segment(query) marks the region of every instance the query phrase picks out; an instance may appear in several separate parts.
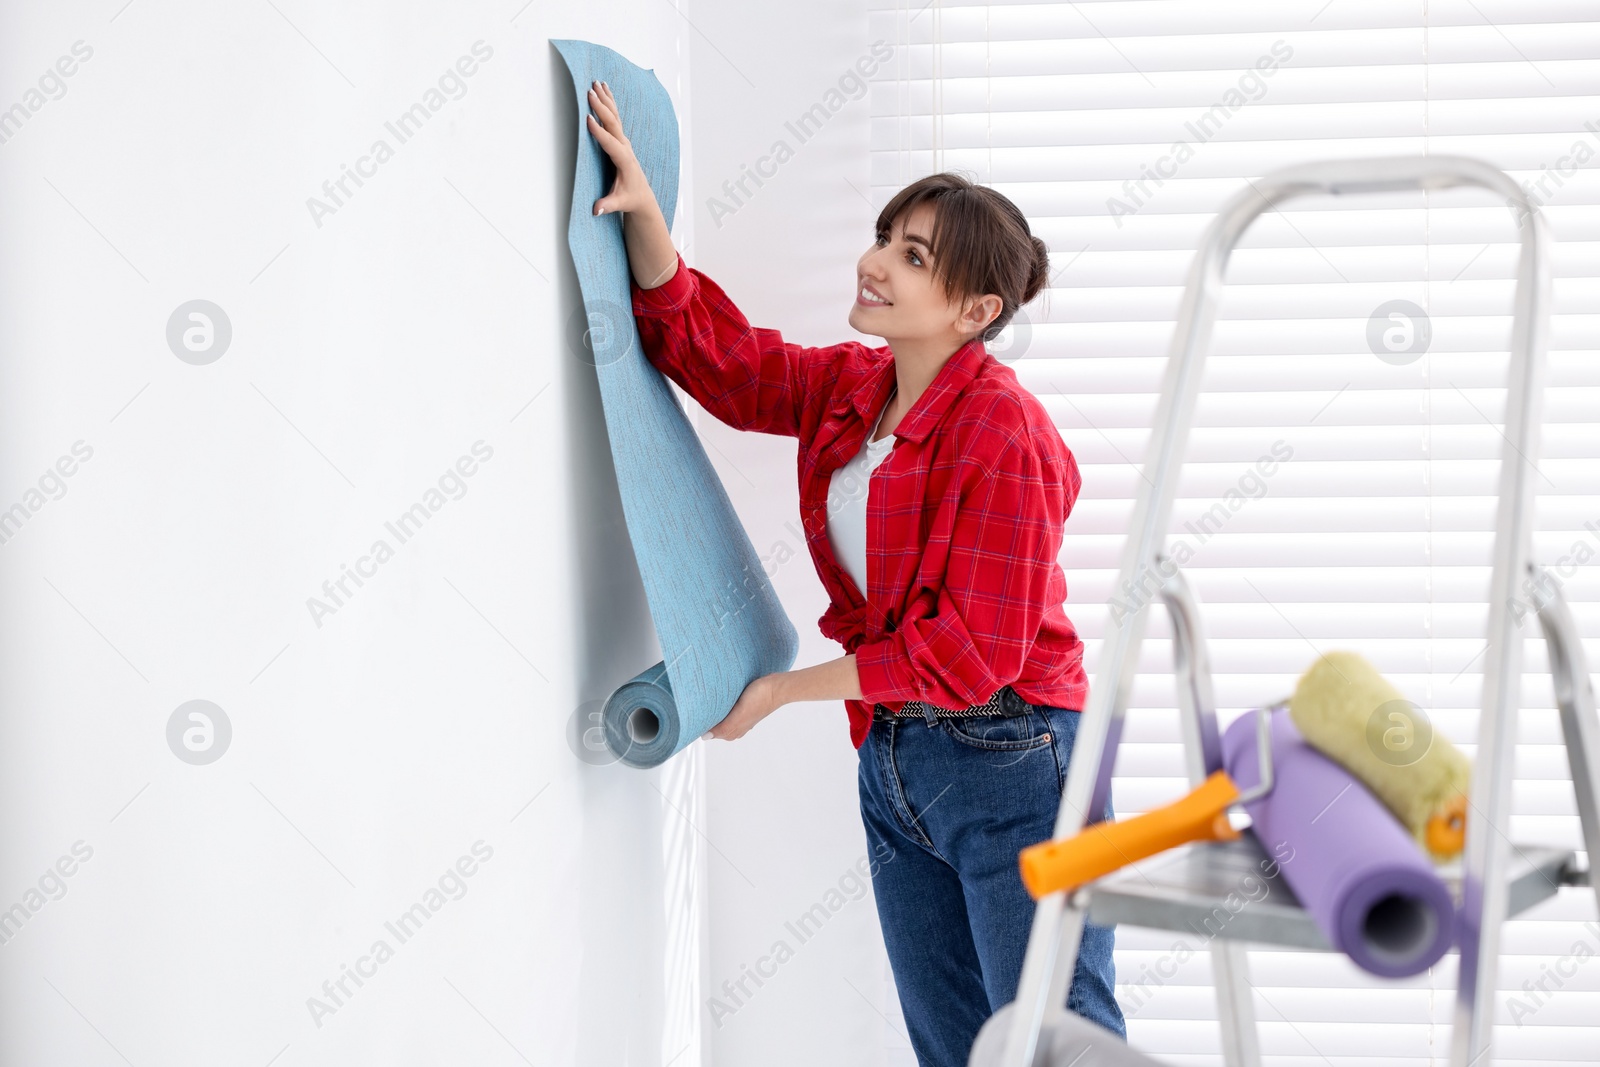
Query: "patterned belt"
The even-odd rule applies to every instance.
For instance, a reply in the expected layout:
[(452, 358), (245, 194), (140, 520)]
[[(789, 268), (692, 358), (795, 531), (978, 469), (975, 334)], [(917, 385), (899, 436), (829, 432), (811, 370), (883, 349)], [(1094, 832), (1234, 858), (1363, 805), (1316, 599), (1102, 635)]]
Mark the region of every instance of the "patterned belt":
[(971, 716), (986, 716), (1001, 717), (1025, 714), (1030, 708), (1029, 704), (1008, 685), (994, 693), (985, 703), (958, 709), (951, 709), (916, 700), (906, 701), (899, 712), (894, 712), (882, 703), (875, 704), (873, 710), (873, 721), (895, 721), (919, 717), (925, 718), (931, 725), (935, 719)]

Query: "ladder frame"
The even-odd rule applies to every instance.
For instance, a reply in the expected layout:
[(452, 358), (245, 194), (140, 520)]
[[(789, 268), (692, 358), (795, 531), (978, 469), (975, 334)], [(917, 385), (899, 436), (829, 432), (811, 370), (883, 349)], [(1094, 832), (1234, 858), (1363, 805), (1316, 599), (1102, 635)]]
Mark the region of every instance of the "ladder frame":
[[(1460, 956), (1450, 1067), (1488, 1067), (1500, 932), (1509, 907), (1505, 871), (1510, 843), (1502, 828), (1508, 824), (1523, 643), (1513, 606), (1519, 577), (1541, 578), (1531, 559), (1532, 482), (1527, 469), (1535, 462), (1548, 328), (1549, 240), (1543, 216), (1515, 180), (1483, 160), (1457, 155), (1409, 155), (1310, 162), (1274, 170), (1230, 197), (1210, 224), (1192, 262), (1179, 310), (1118, 579), (1118, 588), (1142, 590), (1155, 576), (1156, 592), (1106, 634), (1088, 705), (1079, 723), (1052, 839), (1061, 840), (1081, 832), (1088, 812), (1103, 811), (1151, 603), (1159, 596), (1173, 620), (1173, 646), (1188, 773), (1193, 782), (1218, 745), (1206, 655), (1195, 603), (1179, 570), (1162, 553), (1226, 263), (1240, 237), (1262, 213), (1298, 196), (1363, 194), (1473, 186), (1501, 194), (1516, 215), (1521, 244), (1517, 271), (1491, 580), (1488, 634), (1475, 769), (1471, 779), (1457, 939)], [(1032, 1067), (1042, 1027), (1054, 1006), (1066, 1003), (1093, 885), (1046, 894), (1036, 905), (1002, 1061), (1005, 1067)], [(1600, 735), (1596, 731), (1594, 697), (1578, 634), (1558, 590), (1554, 588), (1539, 606), (1591, 868), (1599, 852)], [(1225, 1057), (1229, 1065), (1257, 1067), (1259, 1055), (1243, 945), (1218, 938), (1212, 945)], [(1600, 901), (1600, 878), (1589, 880)]]

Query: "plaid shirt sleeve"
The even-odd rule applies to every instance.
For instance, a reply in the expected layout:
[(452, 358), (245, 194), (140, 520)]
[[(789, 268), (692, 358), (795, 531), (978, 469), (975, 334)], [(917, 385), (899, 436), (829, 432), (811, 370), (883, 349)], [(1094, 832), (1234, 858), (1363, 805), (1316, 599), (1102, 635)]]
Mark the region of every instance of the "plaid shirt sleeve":
[(859, 645), (855, 652), (862, 697), (868, 703), (916, 700), (956, 709), (986, 702), (996, 690), (1019, 679), (1046, 614), (1065, 600), (1065, 578), (1058, 561), (1066, 521), (1080, 485), (1076, 464), (1057, 435), (1054, 445), (1023, 425), (1001, 440), (997, 429), (980, 438), (960, 477), (959, 504), (944, 547), (937, 544), (938, 530), (931, 533), (927, 552), (944, 551), (943, 581), (924, 585), (895, 630), (881, 639)]
[(812, 357), (821, 350), (786, 342), (777, 330), (753, 327), (713, 279), (685, 265), (679, 253), (676, 273), (663, 285), (644, 290), (630, 277), (633, 309), (645, 354), (649, 361), (723, 423), (737, 429), (798, 438), (804, 410), (818, 395), (807, 375), (821, 361)]

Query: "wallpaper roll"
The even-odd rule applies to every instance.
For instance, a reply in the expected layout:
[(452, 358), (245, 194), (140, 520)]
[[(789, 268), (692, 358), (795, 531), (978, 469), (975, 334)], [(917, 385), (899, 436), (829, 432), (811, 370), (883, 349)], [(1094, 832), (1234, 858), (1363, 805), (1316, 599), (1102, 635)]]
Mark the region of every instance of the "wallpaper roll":
[(629, 767), (653, 767), (667, 760), (725, 717), (750, 680), (792, 667), (799, 640), (711, 463), (664, 376), (645, 358), (633, 316), (629, 266), (619, 213), (593, 216), (593, 203), (609, 191), (616, 171), (584, 119), (591, 111), (587, 94), (592, 81), (605, 80), (615, 98), (624, 128), (670, 228), (678, 195), (679, 163), (678, 127), (671, 101), (652, 71), (641, 69), (606, 47), (579, 40), (552, 40), (572, 75), (578, 112), (576, 161), (568, 236), (588, 324), (588, 354), (595, 365), (624, 514), (663, 658), (615, 690), (602, 711), (603, 732), (610, 751)]
[[(1294, 851), (1280, 863), (1285, 880), (1330, 943), (1364, 969), (1382, 977), (1403, 977), (1422, 972), (1447, 952), (1454, 938), (1454, 905), (1451, 894), (1407, 829), (1351, 773), (1310, 746), (1299, 732), (1285, 707), (1271, 712), (1272, 791), (1245, 806), (1260, 844), (1272, 855), (1286, 842)], [(1222, 739), (1224, 767), (1243, 792), (1260, 782), (1253, 713), (1231, 722)]]

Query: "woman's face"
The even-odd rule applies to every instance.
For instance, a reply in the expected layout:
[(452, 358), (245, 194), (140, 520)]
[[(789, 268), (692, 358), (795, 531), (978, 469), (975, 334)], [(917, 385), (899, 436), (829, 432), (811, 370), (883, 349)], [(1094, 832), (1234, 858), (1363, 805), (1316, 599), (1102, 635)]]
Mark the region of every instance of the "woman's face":
[(979, 331), (1001, 311), (1001, 298), (990, 294), (975, 300), (946, 300), (942, 284), (936, 278), (928, 250), (935, 208), (925, 201), (897, 219), (886, 238), (876, 239), (858, 261), (856, 293), (847, 322), (859, 332), (895, 340), (924, 339), (958, 345)]

